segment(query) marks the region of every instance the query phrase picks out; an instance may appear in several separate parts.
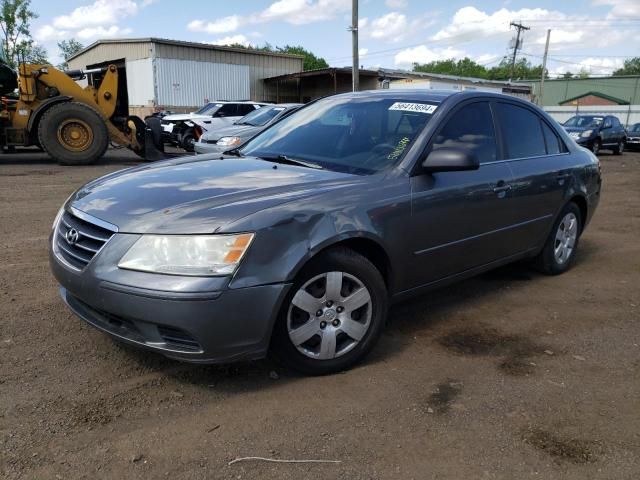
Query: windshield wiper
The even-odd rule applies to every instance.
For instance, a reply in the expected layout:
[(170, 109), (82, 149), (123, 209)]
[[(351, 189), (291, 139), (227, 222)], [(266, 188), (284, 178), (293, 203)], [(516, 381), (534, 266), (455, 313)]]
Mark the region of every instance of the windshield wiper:
[(323, 169), (323, 167), (319, 164), (303, 160), (292, 158), (285, 155), (279, 155), (275, 156), (263, 156), (257, 157), (264, 160), (279, 163), (289, 164), (302, 166), (315, 169)]
[(244, 156), (240, 151), (238, 148), (226, 151), (223, 152), (224, 155), (231, 155), (239, 157), (244, 157)]

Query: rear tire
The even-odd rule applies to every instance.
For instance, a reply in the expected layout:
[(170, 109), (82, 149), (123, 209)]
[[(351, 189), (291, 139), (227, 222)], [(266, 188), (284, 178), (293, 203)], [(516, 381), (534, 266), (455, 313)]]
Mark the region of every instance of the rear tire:
[(92, 108), (79, 102), (67, 102), (54, 105), (45, 112), (38, 126), (38, 140), (44, 150), (61, 165), (87, 165), (93, 163), (103, 156), (109, 144), (109, 135), (106, 123), (102, 116)]
[(384, 280), (376, 267), (366, 258), (349, 249), (336, 248), (327, 251), (312, 260), (297, 276), (292, 287), (283, 304), (273, 332), (272, 350), (286, 366), (306, 374), (320, 375), (338, 372), (352, 366), (365, 357), (379, 339), (385, 324), (388, 306), (387, 292)]
[(563, 209), (557, 219), (541, 252), (534, 260), (536, 267), (542, 272), (549, 275), (555, 275), (563, 273), (569, 269), (574, 259), (577, 250), (582, 227), (581, 213), (579, 207), (574, 203), (570, 202)]

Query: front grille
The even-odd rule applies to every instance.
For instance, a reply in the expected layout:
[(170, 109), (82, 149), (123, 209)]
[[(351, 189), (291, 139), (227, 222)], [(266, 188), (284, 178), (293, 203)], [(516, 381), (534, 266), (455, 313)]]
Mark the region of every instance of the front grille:
[(61, 217), (56, 229), (55, 240), (54, 238), (56, 254), (68, 264), (81, 271), (93, 258), (109, 239), (110, 239), (114, 232), (73, 215), (66, 211)]

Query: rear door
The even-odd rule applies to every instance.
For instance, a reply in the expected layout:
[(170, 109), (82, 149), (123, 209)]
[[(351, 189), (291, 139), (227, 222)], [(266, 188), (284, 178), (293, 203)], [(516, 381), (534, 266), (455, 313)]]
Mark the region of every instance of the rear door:
[(505, 101), (497, 101), (495, 105), (498, 126), (501, 133), (505, 157), (514, 177), (512, 188), (513, 226), (510, 236), (510, 241), (517, 252), (523, 252), (537, 247), (542, 244), (563, 201), (565, 190), (571, 181), (571, 162), (566, 147), (551, 125), (534, 110), (526, 106)]
[(510, 255), (512, 251), (506, 232), (510, 225), (511, 173), (506, 163), (501, 161), (489, 101), (475, 100), (463, 104), (451, 113), (433, 137), (429, 150), (446, 147), (460, 148), (476, 155), (480, 162), (480, 169), (473, 171), (425, 173), (418, 172), (411, 178), (412, 200), (412, 222), (408, 232), (412, 267), (407, 275), (410, 284), (414, 287), (427, 284), (497, 260)]

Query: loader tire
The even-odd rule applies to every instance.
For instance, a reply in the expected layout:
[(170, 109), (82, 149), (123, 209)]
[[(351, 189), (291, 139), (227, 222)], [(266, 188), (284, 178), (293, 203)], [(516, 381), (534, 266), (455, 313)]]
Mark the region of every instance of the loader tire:
[(86, 165), (94, 163), (104, 155), (109, 143), (109, 134), (105, 120), (92, 108), (87, 105), (77, 102), (65, 102), (51, 107), (45, 112), (38, 126), (38, 135), (39, 143), (46, 152), (61, 165)]

